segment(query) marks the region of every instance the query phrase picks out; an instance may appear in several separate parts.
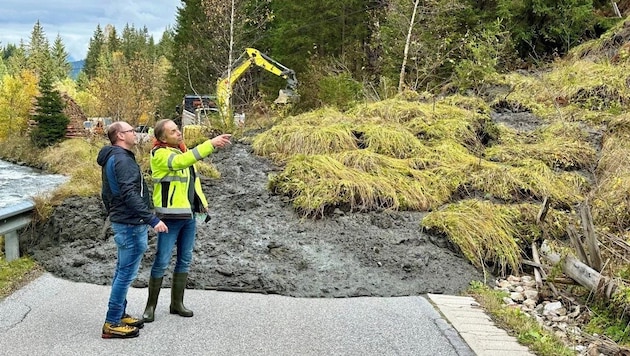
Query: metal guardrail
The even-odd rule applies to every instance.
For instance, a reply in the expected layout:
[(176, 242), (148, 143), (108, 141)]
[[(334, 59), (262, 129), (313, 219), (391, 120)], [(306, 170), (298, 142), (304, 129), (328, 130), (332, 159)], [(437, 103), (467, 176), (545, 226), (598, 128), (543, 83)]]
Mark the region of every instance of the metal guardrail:
[(10, 262), (20, 257), (19, 248), (19, 237), (17, 233), (18, 229), (28, 226), (31, 222), (32, 218), (32, 213), (35, 206), (32, 201), (25, 201), (6, 207), (0, 208), (0, 235), (4, 235), (5, 245), (5, 259)]

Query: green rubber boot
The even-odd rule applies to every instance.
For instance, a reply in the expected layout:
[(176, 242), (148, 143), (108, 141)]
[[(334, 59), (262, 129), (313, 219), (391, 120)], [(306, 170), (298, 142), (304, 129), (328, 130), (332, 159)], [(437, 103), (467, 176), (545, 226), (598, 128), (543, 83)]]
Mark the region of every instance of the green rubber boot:
[(154, 322), (154, 314), (158, 299), (162, 283), (163, 277), (155, 278), (151, 277), (149, 281), (149, 291), (147, 304), (144, 311), (143, 318), (144, 322)]
[(183, 304), (183, 300), (184, 292), (186, 285), (188, 273), (174, 273), (173, 278), (171, 291), (171, 295), (170, 314), (177, 314), (184, 317), (192, 317), (194, 312), (186, 308)]

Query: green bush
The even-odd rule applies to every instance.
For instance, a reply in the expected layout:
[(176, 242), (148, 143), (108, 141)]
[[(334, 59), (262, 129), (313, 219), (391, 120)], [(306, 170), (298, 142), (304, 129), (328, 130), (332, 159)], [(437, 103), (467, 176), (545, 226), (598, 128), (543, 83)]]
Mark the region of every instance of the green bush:
[(336, 108), (341, 111), (347, 110), (353, 106), (362, 96), (362, 85), (352, 78), (351, 74), (345, 72), (340, 74), (331, 74), (324, 76), (318, 84), (320, 100), (324, 106), (331, 106)]

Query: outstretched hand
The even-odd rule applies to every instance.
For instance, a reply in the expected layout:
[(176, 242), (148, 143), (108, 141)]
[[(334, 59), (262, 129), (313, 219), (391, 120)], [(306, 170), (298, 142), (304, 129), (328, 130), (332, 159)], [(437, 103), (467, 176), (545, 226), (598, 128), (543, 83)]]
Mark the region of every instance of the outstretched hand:
[(214, 147), (217, 147), (222, 148), (232, 143), (230, 141), (231, 135), (229, 134), (223, 134), (218, 136), (211, 139), (211, 142)]

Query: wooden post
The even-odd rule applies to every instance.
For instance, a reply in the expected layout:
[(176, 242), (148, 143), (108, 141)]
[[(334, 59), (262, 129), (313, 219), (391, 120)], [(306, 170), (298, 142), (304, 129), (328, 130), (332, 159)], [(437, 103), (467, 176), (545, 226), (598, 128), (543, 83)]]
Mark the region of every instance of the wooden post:
[(588, 259), (590, 267), (598, 271), (601, 271), (603, 266), (602, 265), (601, 255), (599, 247), (597, 238), (592, 220), (592, 216), (588, 204), (587, 200), (581, 207), (580, 212), (586, 243), (589, 254)]
[(537, 224), (539, 224), (540, 225), (544, 220), (548, 212), (550, 204), (550, 201), (548, 197), (545, 197), (540, 211), (539, 212), (537, 216)]
[(578, 234), (574, 228), (570, 225), (567, 228), (567, 233), (569, 237), (572, 244), (577, 252), (578, 257), (580, 261), (586, 264), (590, 263), (589, 262), (585, 251), (584, 250), (581, 240)]

